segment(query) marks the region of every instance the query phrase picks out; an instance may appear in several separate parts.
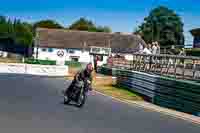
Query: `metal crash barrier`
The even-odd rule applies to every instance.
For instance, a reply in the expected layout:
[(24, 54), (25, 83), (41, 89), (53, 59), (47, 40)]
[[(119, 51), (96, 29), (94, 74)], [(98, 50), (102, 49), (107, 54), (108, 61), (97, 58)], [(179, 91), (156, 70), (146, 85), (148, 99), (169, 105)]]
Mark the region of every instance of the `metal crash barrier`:
[(200, 83), (196, 81), (183, 80), (179, 79), (172, 78), (156, 75), (149, 74), (142, 72), (128, 70), (105, 67), (100, 68), (104, 73), (107, 72), (114, 74), (117, 78), (116, 84), (120, 87), (122, 87), (135, 92), (149, 98), (151, 102), (157, 105), (173, 109), (192, 114), (199, 116), (200, 112)]

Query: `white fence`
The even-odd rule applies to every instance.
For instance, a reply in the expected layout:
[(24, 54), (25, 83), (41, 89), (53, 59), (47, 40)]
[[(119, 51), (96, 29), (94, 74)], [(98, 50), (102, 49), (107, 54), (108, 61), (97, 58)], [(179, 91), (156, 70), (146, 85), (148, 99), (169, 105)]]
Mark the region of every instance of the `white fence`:
[(68, 66), (62, 66), (46, 65), (38, 65), (26, 64), (10, 63), (0, 63), (0, 73), (8, 73), (25, 74), (37, 75), (46, 76), (67, 76), (68, 74)]

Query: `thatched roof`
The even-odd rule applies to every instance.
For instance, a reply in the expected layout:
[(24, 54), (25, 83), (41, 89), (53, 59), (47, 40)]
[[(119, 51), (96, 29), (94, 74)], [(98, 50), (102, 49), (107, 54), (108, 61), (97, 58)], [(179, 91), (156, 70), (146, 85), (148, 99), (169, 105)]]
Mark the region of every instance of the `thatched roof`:
[(43, 47), (62, 48), (89, 48), (90, 46), (105, 47), (109, 47), (116, 52), (127, 52), (136, 51), (137, 48), (139, 43), (143, 44), (141, 45), (146, 45), (144, 41), (142, 39), (135, 35), (131, 34), (126, 35), (117, 33), (110, 33), (94, 32), (78, 31), (74, 31), (59, 29), (52, 29), (38, 28), (37, 30), (36, 45), (39, 47)]

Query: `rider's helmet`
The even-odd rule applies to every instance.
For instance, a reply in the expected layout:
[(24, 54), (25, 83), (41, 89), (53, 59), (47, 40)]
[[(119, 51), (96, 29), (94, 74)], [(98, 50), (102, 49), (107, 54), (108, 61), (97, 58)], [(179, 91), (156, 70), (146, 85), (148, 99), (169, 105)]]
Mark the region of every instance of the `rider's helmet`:
[(87, 63), (86, 70), (89, 74), (90, 73), (94, 70), (93, 69), (92, 63), (89, 63), (88, 65)]

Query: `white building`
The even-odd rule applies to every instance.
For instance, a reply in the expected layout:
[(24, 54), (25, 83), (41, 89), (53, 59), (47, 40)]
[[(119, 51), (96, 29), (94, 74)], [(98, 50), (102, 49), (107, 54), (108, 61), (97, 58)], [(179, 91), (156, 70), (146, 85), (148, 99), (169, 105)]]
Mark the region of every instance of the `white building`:
[[(145, 42), (141, 39), (136, 36), (136, 35), (113, 33), (98, 33), (94, 32), (76, 31), (72, 31), (56, 29), (52, 29), (38, 28), (36, 34), (34, 53), (33, 57), (38, 59), (45, 60), (56, 60), (58, 65), (64, 64), (65, 61), (75, 61), (83, 63), (87, 63), (91, 62), (94, 63), (94, 58), (98, 55), (102, 61), (98, 63), (101, 65), (106, 63), (108, 57), (111, 52), (110, 50), (114, 51), (118, 53), (119, 53), (125, 49), (129, 51), (132, 49), (132, 50), (136, 50), (137, 49), (139, 44), (141, 44), (145, 45)], [(93, 51), (92, 52), (91, 47), (95, 47), (94, 46), (99, 48), (96, 48), (92, 49), (97, 51)]]
[(99, 64), (97, 65), (101, 65), (106, 64), (108, 57), (109, 53), (107, 54), (101, 53), (96, 53), (92, 51), (92, 47), (90, 51), (88, 50), (79, 49), (71, 48), (66, 49), (50, 48), (34, 48), (34, 58), (36, 58), (42, 60), (52, 60), (57, 62), (57, 65), (62, 65), (66, 62), (64, 61), (72, 61), (79, 62), (85, 64), (92, 62), (93, 63), (94, 58), (94, 54), (98, 55), (100, 58)]
[(66, 61), (75, 61), (83, 63), (89, 63), (91, 61), (89, 51), (84, 51), (81, 49), (70, 49), (48, 48), (34, 48), (34, 56), (33, 54), (34, 58), (36, 58), (42, 60), (53, 60), (58, 62), (58, 64), (63, 62)]

